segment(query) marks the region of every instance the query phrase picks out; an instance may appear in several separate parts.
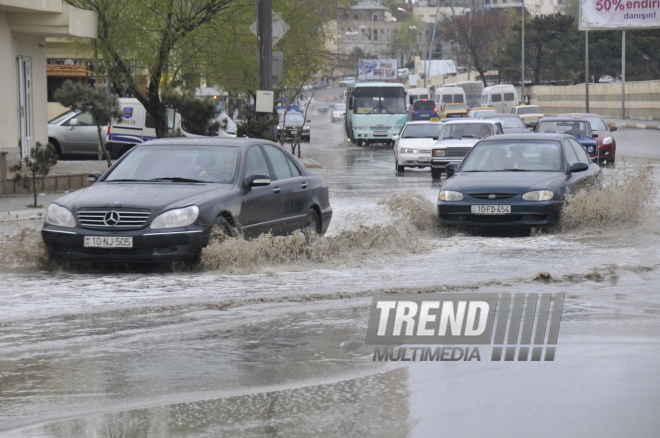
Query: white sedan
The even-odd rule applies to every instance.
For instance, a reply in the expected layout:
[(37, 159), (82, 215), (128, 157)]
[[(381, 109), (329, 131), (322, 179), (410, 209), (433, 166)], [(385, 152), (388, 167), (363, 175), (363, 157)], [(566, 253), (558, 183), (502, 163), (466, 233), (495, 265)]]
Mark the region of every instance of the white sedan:
[(336, 103), (331, 112), (331, 120), (333, 123), (338, 120), (340, 121), (344, 119), (346, 110), (346, 104), (340, 103)]
[(438, 139), (443, 123), (441, 122), (419, 121), (411, 121), (406, 124), (399, 135), (393, 136), (394, 143), (395, 165), (397, 172), (403, 172), (406, 167), (430, 167), (431, 163), (431, 149)]

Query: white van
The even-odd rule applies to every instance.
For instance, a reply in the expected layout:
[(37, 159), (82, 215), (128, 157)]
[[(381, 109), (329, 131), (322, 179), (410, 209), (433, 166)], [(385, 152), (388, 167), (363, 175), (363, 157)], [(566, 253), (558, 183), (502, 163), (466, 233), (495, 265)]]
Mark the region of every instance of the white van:
[(441, 87), (436, 90), (434, 96), (434, 102), (440, 107), (446, 103), (466, 103), (466, 97), (465, 93), (463, 89), (459, 87)]
[(426, 99), (431, 99), (429, 91), (427, 88), (410, 88), (406, 92), (408, 98), (406, 103), (408, 108), (415, 100)]
[[(155, 121), (136, 98), (119, 98), (118, 102), (123, 114), (121, 122), (113, 119), (107, 130), (107, 140), (106, 147), (112, 158), (117, 158), (122, 155), (136, 145), (149, 140), (156, 139)], [(179, 129), (183, 137), (202, 137), (186, 131), (182, 124), (181, 115), (173, 109), (167, 108), (167, 124), (170, 131)], [(218, 133), (218, 137), (236, 137), (236, 125), (226, 113), (221, 113), (218, 117), (222, 127)]]
[(513, 85), (495, 85), (483, 89), (481, 102), (481, 106), (487, 106), (495, 108), (499, 112), (508, 114), (518, 103), (518, 97), (516, 89)]

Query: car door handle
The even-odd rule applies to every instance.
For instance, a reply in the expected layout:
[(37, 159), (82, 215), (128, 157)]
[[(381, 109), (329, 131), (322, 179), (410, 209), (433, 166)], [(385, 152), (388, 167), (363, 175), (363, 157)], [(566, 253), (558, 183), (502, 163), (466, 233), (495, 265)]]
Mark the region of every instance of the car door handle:
[(301, 185), (302, 188), (305, 189), (306, 189), (308, 185), (307, 184), (306, 182), (302, 182)]
[(275, 187), (273, 190), (273, 192), (277, 194), (280, 193), (281, 189), (279, 187)]

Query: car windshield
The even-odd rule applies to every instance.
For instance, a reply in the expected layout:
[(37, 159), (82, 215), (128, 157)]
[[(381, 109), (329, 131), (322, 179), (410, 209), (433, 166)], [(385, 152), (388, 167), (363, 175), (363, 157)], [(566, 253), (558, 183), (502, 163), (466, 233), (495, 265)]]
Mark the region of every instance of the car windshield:
[(463, 172), (512, 171), (561, 171), (561, 151), (560, 142), (554, 141), (528, 139), (530, 140), (507, 140), (482, 142), (474, 146), (463, 162), (459, 170)]
[(609, 131), (609, 128), (603, 120), (599, 118), (589, 118), (589, 122), (593, 131)]
[(462, 123), (458, 124), (445, 124), (441, 132), (440, 139), (461, 138), (481, 138), (485, 136), (493, 134), (493, 124), (487, 123)]
[(346, 104), (338, 104), (334, 106), (334, 111), (345, 111), (346, 109)]
[(418, 101), (413, 104), (414, 106), (414, 110), (436, 110), (435, 102), (433, 101)]
[(401, 138), (432, 138), (436, 140), (438, 139), (442, 126), (440, 123), (429, 123), (427, 124), (410, 124), (405, 126), (404, 130), (401, 135)]
[(447, 104), (445, 107), (445, 111), (466, 110), (466, 106), (463, 104)]
[(282, 118), (286, 125), (297, 126), (303, 124), (305, 120), (303, 116), (300, 114), (286, 114), (286, 119)]
[(103, 181), (109, 182), (118, 181), (190, 182), (231, 183), (235, 176), (239, 149), (235, 147), (221, 146), (168, 145), (151, 146), (139, 146), (127, 155), (111, 172)]
[(537, 106), (527, 106), (523, 107), (517, 108), (517, 114), (539, 114), (541, 109)]
[(487, 119), (493, 121), (500, 122), (503, 128), (525, 128), (525, 125), (519, 117), (514, 116), (512, 117), (487, 117)]
[(538, 124), (537, 132), (546, 133), (564, 133), (578, 136), (588, 137), (592, 136), (590, 122), (582, 121), (543, 121)]
[(68, 111), (56, 117), (48, 122), (48, 124), (56, 124), (60, 123), (71, 116), (76, 112), (74, 111)]
[(473, 117), (478, 118), (481, 116), (488, 114), (493, 114), (498, 112), (495, 110), (475, 110), (472, 115)]

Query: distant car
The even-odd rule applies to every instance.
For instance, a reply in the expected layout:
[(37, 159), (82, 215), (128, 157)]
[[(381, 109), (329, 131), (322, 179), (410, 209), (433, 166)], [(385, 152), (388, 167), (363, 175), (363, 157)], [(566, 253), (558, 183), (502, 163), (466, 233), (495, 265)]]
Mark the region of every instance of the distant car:
[(438, 108), (433, 100), (425, 99), (422, 99), (413, 101), (408, 110), (408, 121), (427, 121), (433, 119), (438, 122), (439, 120)]
[[(73, 155), (78, 155), (92, 157), (98, 157), (98, 135), (96, 123), (91, 114), (87, 112), (69, 111), (48, 122), (48, 140), (55, 150), (58, 156), (62, 158)], [(102, 128), (101, 136), (104, 143), (106, 142), (107, 130), (107, 122)]]
[(308, 123), (312, 120), (305, 120), (303, 114), (296, 112), (289, 112), (284, 115), (280, 115), (279, 119), (279, 123), (276, 128), (277, 132), (277, 138), (284, 136), (285, 139), (293, 139), (300, 134), (301, 140), (309, 142), (311, 138), (311, 131)]
[(519, 116), (527, 126), (531, 127), (535, 126), (538, 120), (544, 117), (544, 115), (541, 111), (539, 105), (519, 105), (512, 108), (511, 113)]
[(618, 127), (612, 126), (610, 128), (600, 115), (593, 113), (576, 113), (574, 114), (559, 114), (558, 117), (565, 117), (584, 118), (590, 121), (591, 128), (593, 133), (598, 135), (595, 139), (598, 146), (598, 154), (596, 162), (600, 164), (614, 164), (616, 157), (616, 140), (611, 136), (610, 131), (616, 131)]
[(564, 133), (572, 135), (583, 145), (590, 156), (595, 160), (598, 148), (598, 144), (594, 138), (589, 119), (572, 117), (544, 117), (538, 121), (534, 132), (541, 133)]
[(429, 167), (431, 163), (431, 149), (438, 139), (443, 123), (439, 122), (421, 121), (409, 121), (402, 129), (401, 134), (393, 136), (394, 143), (395, 165), (397, 172), (403, 172), (406, 167)]
[(455, 118), (466, 117), (468, 110), (467, 104), (463, 103), (446, 103), (442, 108), (439, 118)]
[(293, 155), (276, 143), (260, 139), (207, 137), (194, 139), (174, 138), (149, 141), (138, 145), (126, 154), (102, 176), (100, 172), (90, 173), (89, 178), (96, 181), (93, 185), (61, 197), (49, 206), (41, 233), (49, 255), (57, 259), (117, 262), (162, 262), (193, 261), (199, 259), (202, 248), (208, 244), (212, 231), (218, 230), (232, 236), (237, 228), (248, 238), (264, 233), (287, 234), (299, 229), (310, 229), (322, 234), (327, 230), (332, 214), (328, 196), (328, 187), (323, 177), (307, 170)]
[(330, 110), (330, 106), (328, 102), (316, 102), (315, 106), (316, 110), (320, 113), (326, 113)]
[(459, 164), (474, 145), (483, 138), (492, 135), (503, 134), (503, 129), (500, 123), (494, 120), (479, 120), (463, 118), (448, 121), (444, 124), (438, 140), (432, 147), (431, 160), (431, 175), (433, 179), (439, 179), (442, 172), (448, 164)]
[(334, 96), (327, 96), (324, 101), (328, 104), (330, 109), (333, 109), (337, 102), (338, 102), (338, 98)]
[(488, 107), (477, 107), (470, 109), (467, 114), (466, 117), (471, 118), (482, 118), (484, 115), (489, 114), (500, 114), (496, 109)]
[(341, 103), (337, 103), (334, 107), (331, 112), (331, 120), (334, 124), (334, 122), (339, 120), (340, 121), (344, 119), (346, 111), (346, 104)]
[(447, 226), (466, 227), (495, 227), (500, 229), (549, 227), (558, 223), (566, 192), (574, 193), (587, 188), (597, 179), (601, 172), (599, 166), (594, 164), (574, 137), (564, 134), (529, 134), (511, 134), (488, 137), (480, 141), (473, 147), (460, 165), (450, 163), (446, 169), (448, 178), (440, 190), (438, 197), (437, 209), (440, 222)]
[(319, 81), (312, 84), (312, 89), (315, 90), (325, 90), (327, 87), (327, 85), (325, 81)]
[(348, 85), (352, 85), (356, 83), (355, 77), (345, 77), (339, 82), (339, 86), (342, 87), (347, 87)]
[(480, 119), (487, 120), (495, 120), (500, 122), (505, 134), (522, 133), (527, 133), (531, 130), (527, 128), (524, 123), (520, 117), (514, 114), (505, 114), (497, 113), (495, 114), (484, 114)]

